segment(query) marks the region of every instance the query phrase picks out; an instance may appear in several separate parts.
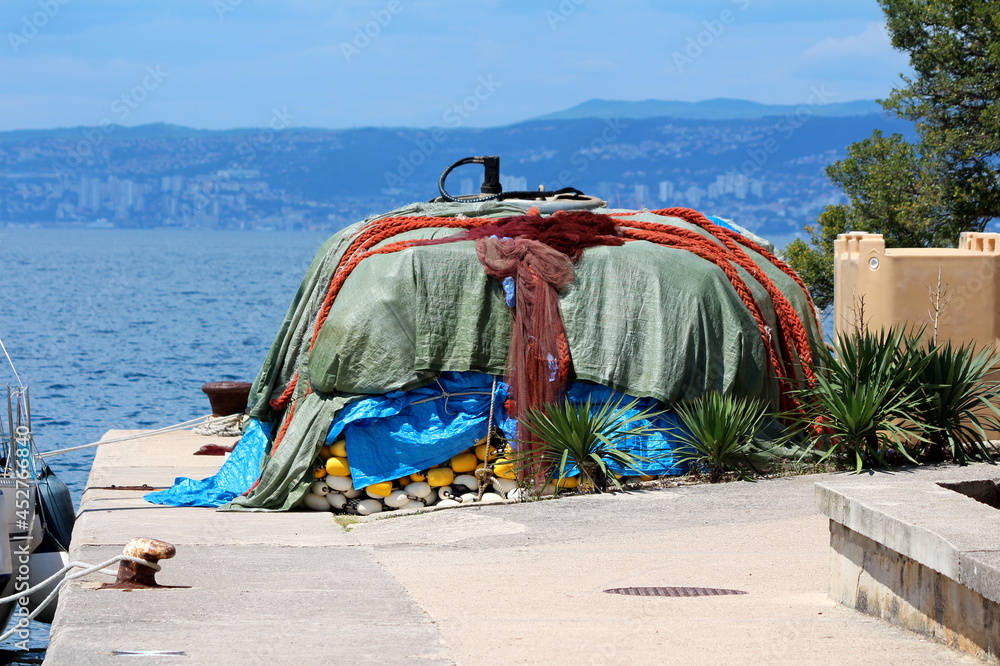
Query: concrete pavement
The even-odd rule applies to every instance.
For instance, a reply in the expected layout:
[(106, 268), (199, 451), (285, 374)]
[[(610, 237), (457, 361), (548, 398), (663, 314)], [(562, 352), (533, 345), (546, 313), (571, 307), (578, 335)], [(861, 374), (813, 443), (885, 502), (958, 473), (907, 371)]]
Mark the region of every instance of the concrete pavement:
[[(813, 484), (821, 475), (760, 482), (707, 485), (509, 505), (488, 505), (365, 521), (343, 530), (328, 513), (240, 514), (147, 505), (139, 492), (88, 489), (73, 543), (73, 559), (95, 562), (115, 554), (133, 536), (160, 538), (177, 545), (177, 557), (164, 562), (158, 581), (185, 588), (126, 592), (94, 589), (100, 575), (72, 584), (61, 599), (46, 664), (122, 664), (114, 650), (179, 650), (184, 656), (130, 657), (129, 663), (175, 664), (328, 663), (438, 664), (519, 663), (804, 663), (969, 664), (978, 662), (935, 643), (833, 603), (827, 598), (828, 522), (813, 506)], [(202, 444), (219, 440), (182, 433), (102, 447), (96, 457), (90, 485), (168, 485), (174, 477), (211, 475), (223, 459), (189, 455)], [(691, 598), (634, 597), (605, 594), (603, 589), (629, 586), (690, 586), (740, 589), (747, 595)]]

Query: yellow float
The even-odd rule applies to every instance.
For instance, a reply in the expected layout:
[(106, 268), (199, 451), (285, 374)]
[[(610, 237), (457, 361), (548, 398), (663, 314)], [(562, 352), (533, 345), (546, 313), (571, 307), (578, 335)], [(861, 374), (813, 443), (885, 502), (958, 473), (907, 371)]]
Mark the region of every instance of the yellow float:
[(388, 481), (369, 485), (364, 489), (369, 496), (373, 498), (382, 498), (387, 496), (392, 492), (393, 486), (392, 481)]
[(489, 453), (489, 449), (488, 444), (484, 443), (477, 444), (475, 448), (475, 453), (478, 459), (482, 461), (486, 461)]
[(456, 473), (460, 474), (470, 472), (475, 470), (478, 463), (478, 459), (476, 454), (467, 451), (458, 454), (451, 459), (450, 464), (452, 470)]
[(327, 460), (325, 470), (327, 474), (334, 476), (350, 476), (351, 472), (347, 459), (343, 457), (332, 457)]
[(427, 481), (431, 487), (440, 487), (449, 485), (454, 479), (454, 473), (452, 469), (447, 467), (435, 467), (427, 471)]
[(493, 469), (494, 473), (497, 477), (512, 480), (516, 479), (516, 474), (513, 463), (509, 460), (505, 459), (499, 459)]
[(346, 440), (340, 439), (329, 445), (330, 454), (331, 456), (342, 457), (347, 458), (347, 453)]

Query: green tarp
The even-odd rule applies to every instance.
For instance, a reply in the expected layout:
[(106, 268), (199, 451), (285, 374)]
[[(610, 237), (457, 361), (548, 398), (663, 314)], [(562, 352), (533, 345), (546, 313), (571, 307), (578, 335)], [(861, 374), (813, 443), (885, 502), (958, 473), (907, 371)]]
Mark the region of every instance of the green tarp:
[[(251, 415), (267, 422), (278, 418), (268, 404), (298, 372), (297, 395), (310, 385), (314, 392), (298, 400), (289, 429), (275, 455), (266, 462), (256, 491), (222, 508), (233, 510), (288, 510), (308, 491), (313, 460), (335, 414), (357, 396), (411, 388), (427, 383), (441, 370), (504, 373), (512, 318), (499, 283), (486, 275), (470, 242), (418, 247), (366, 259), (351, 274), (335, 302), (311, 354), (306, 353), (320, 307), (339, 259), (366, 220), (337, 233), (320, 249), (298, 291), (251, 392)], [(576, 280), (559, 298), (576, 379), (600, 383), (636, 397), (652, 397), (669, 405), (711, 390), (763, 397), (776, 405), (777, 387), (770, 374), (758, 327), (720, 268), (686, 251), (635, 240), (619, 247), (600, 246), (587, 249), (576, 266)], [(502, 204), (418, 204), (383, 215), (464, 216), (504, 217), (523, 214), (521, 209)], [(813, 341), (821, 340), (805, 295), (794, 281), (763, 258), (748, 250), (752, 258), (786, 295), (801, 316)], [(765, 290), (742, 269), (738, 269), (774, 329), (774, 312)], [(385, 242), (458, 234), (451, 228), (408, 232)], [(681, 220), (644, 213), (634, 217), (708, 233)]]

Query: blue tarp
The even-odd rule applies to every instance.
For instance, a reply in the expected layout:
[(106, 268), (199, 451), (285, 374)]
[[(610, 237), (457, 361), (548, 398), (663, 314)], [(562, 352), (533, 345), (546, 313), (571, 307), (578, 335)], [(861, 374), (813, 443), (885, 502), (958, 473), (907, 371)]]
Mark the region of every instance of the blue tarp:
[(745, 230), (735, 225), (730, 221), (720, 217), (711, 215), (706, 215), (707, 219), (708, 219), (715, 224), (745, 235)]
[[(487, 433), (493, 376), (469, 371), (464, 373), (443, 372), (435, 383), (413, 390), (370, 397), (350, 404), (341, 411), (330, 427), (327, 443), (345, 437), (355, 487), (361, 488), (372, 484), (394, 479), (434, 466), (467, 449)], [(507, 418), (502, 406), (507, 398), (506, 386), (498, 381), (495, 403), (495, 419)]]
[[(345, 437), (354, 485), (359, 488), (427, 469), (467, 449), (486, 434), (492, 376), (473, 372), (459, 373), (445, 372), (436, 383), (407, 392), (395, 392), (358, 401), (345, 408), (333, 423), (327, 442)], [(684, 473), (671, 451), (678, 445), (668, 432), (657, 432), (647, 436), (629, 438), (624, 445), (635, 453), (656, 459), (641, 466), (641, 473), (653, 475)], [(589, 398), (592, 406), (622, 400), (626, 405), (632, 398), (604, 386), (579, 382), (571, 385), (566, 394), (572, 402), (583, 403)], [(515, 441), (517, 423), (502, 409), (508, 394), (507, 385), (498, 380), (496, 387), (495, 419), (509, 441)], [(639, 421), (634, 425), (648, 425), (659, 428), (675, 427), (679, 422), (671, 412), (650, 421)], [(626, 416), (631, 416), (643, 410), (657, 407), (654, 398), (641, 399)], [(638, 473), (611, 465), (616, 472), (631, 474)]]
[(711, 215), (706, 215), (707, 219), (719, 226), (726, 228), (748, 238), (759, 245), (772, 252), (774, 251), (774, 247), (771, 242), (742, 227), (731, 220)]
[(252, 419), (233, 451), (216, 474), (200, 481), (182, 477), (176, 479), (173, 486), (165, 490), (146, 494), (143, 498), (152, 503), (173, 506), (194, 506), (217, 507), (232, 500), (250, 488), (260, 475), (261, 465), (269, 445), (269, 426)]
[[(434, 383), (409, 391), (373, 396), (351, 403), (340, 412), (331, 425), (327, 442), (345, 437), (354, 485), (359, 488), (427, 469), (469, 448), (486, 434), (494, 380), (492, 375), (473, 372), (444, 372)], [(258, 478), (269, 443), (267, 425), (252, 419), (239, 443), (217, 474), (200, 481), (179, 477), (172, 488), (147, 494), (144, 499), (153, 503), (176, 506), (219, 506), (246, 492)], [(686, 468), (678, 463), (672, 451), (678, 444), (668, 432), (657, 432), (647, 436), (631, 438), (624, 443), (632, 452), (655, 459), (636, 470), (626, 470), (613, 464), (608, 466), (620, 474), (682, 474)], [(632, 398), (598, 384), (578, 382), (568, 387), (567, 396), (574, 402), (583, 403), (589, 398), (593, 406)], [(504, 408), (508, 395), (508, 386), (498, 379), (495, 383), (494, 419), (509, 441), (516, 441), (516, 421), (508, 416)], [(679, 423), (674, 413), (667, 413), (651, 421), (639, 421), (635, 425), (647, 424), (657, 428), (674, 428)], [(657, 405), (653, 398), (644, 398), (627, 416)]]

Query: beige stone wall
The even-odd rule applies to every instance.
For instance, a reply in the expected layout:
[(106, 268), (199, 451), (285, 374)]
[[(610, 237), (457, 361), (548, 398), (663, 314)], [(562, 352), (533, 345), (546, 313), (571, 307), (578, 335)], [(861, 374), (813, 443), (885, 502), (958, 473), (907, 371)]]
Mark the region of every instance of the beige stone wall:
[(838, 333), (848, 331), (859, 325), (857, 308), (863, 298), (865, 324), (874, 329), (901, 324), (926, 327), (929, 336), (933, 328), (932, 292), (937, 292), (939, 276), (946, 303), (938, 318), (939, 340), (974, 341), (977, 346), (1000, 344), (1000, 234), (963, 233), (958, 248), (886, 248), (883, 235), (853, 232), (840, 235), (835, 242), (835, 328)]

